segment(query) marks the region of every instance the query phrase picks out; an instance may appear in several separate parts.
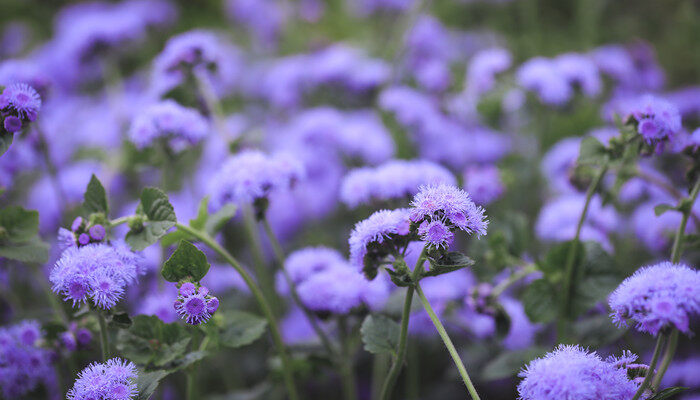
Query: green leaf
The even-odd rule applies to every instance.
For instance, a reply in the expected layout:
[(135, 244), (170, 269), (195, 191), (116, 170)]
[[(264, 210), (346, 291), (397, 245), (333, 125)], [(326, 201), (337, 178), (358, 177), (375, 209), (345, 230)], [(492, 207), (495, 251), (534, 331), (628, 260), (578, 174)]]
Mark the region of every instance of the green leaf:
[(206, 223), (208, 218), (208, 210), (209, 196), (205, 196), (201, 201), (199, 205), (198, 212), (196, 218), (189, 221), (189, 225), (196, 230), (200, 230), (204, 229)]
[(0, 210), (0, 227), (4, 228), (7, 234), (5, 238), (14, 243), (26, 241), (32, 239), (38, 234), (39, 216), (38, 212), (33, 210), (27, 210), (18, 206), (8, 206)]
[(431, 269), (423, 274), (423, 276), (436, 276), (455, 271), (473, 265), (475, 261), (460, 252), (449, 252), (442, 255), (437, 259), (430, 259)]
[(137, 400), (149, 400), (157, 388), (161, 380), (170, 374), (170, 371), (159, 370), (157, 371), (149, 372), (139, 371), (136, 381), (137, 389), (138, 391)]
[(184, 355), (187, 349), (187, 345), (191, 339), (183, 327), (175, 323), (167, 324), (155, 316), (138, 315), (133, 318), (132, 326), (127, 330), (120, 330), (118, 334), (117, 348), (123, 356), (138, 364), (160, 366), (171, 363)]
[(579, 156), (577, 162), (580, 165), (598, 165), (603, 163), (608, 153), (605, 146), (593, 136), (588, 136), (583, 138), (581, 142)]
[(515, 376), (524, 366), (534, 359), (539, 357), (546, 353), (546, 350), (542, 348), (528, 348), (530, 349), (504, 352), (499, 355), (486, 364), (481, 374), (481, 378), (488, 381), (493, 380), (497, 380)]
[(677, 208), (668, 204), (660, 204), (656, 206), (655, 205), (654, 210), (656, 217), (660, 216), (666, 212), (671, 210), (675, 210)]
[(89, 182), (86, 190), (84, 194), (84, 198), (83, 207), (87, 213), (91, 214), (94, 213), (102, 213), (108, 216), (109, 209), (106, 191), (101, 183), (93, 173)]
[[(573, 241), (558, 244), (550, 249), (546, 254), (543, 260), (538, 263), (538, 269), (542, 271), (547, 280), (552, 283), (557, 283), (562, 280), (565, 272), (565, 268), (568, 256), (569, 248), (573, 245)], [(578, 261), (582, 258), (583, 246), (579, 241), (578, 245), (577, 256)]]
[(107, 321), (109, 325), (121, 329), (128, 329), (132, 326), (133, 322), (130, 316), (125, 312), (117, 312), (109, 315)]
[(653, 396), (647, 399), (650, 400), (662, 400), (669, 399), (673, 396), (689, 389), (686, 387), (671, 387), (663, 390), (657, 393)]
[(613, 343), (624, 335), (625, 330), (617, 328), (612, 322), (608, 315), (594, 315), (594, 316), (582, 319), (575, 322), (572, 331), (576, 336), (576, 342), (585, 347), (600, 348)]
[[(411, 277), (408, 273), (404, 272), (398, 272), (388, 268), (386, 270), (389, 275), (392, 282), (399, 287), (407, 287), (413, 284)], [(368, 278), (374, 278), (377, 274), (377, 270), (369, 270), (374, 272), (374, 277), (368, 275)], [(367, 273), (364, 274), (367, 275)]]
[(252, 343), (261, 337), (264, 333), (268, 322), (263, 318), (252, 314), (238, 311), (225, 314), (224, 318), (226, 325), (222, 330), (220, 334), (220, 343), (224, 346), (232, 348), (241, 347)]
[(16, 260), (22, 262), (30, 262), (42, 264), (48, 262), (49, 254), (49, 245), (45, 243), (37, 238), (33, 239), (24, 243), (4, 245), (0, 245), (0, 257)]
[(1, 156), (5, 153), (6, 153), (13, 141), (13, 134), (8, 132), (3, 129), (0, 129), (0, 156)]
[(579, 252), (581, 260), (576, 269), (575, 285), (573, 289), (572, 308), (573, 315), (577, 316), (585, 313), (598, 304), (606, 299), (609, 294), (619, 285), (621, 279), (614, 274), (615, 269), (615, 264), (612, 256), (605, 251), (599, 243), (590, 241), (582, 244), (584, 250)]
[(394, 320), (382, 315), (368, 315), (363, 322), (360, 331), (365, 350), (374, 354), (380, 354), (385, 353), (394, 354), (398, 345), (400, 328), (398, 324)]
[(165, 280), (171, 282), (178, 282), (182, 280), (189, 279), (196, 281), (200, 281), (206, 274), (210, 267), (205, 254), (195, 246), (189, 242), (181, 240), (176, 250), (164, 264), (162, 271), (162, 275)]
[(221, 230), (227, 222), (235, 216), (237, 212), (237, 206), (229, 202), (216, 212), (210, 215), (205, 225), (205, 230), (211, 235), (213, 235)]
[(525, 311), (529, 319), (534, 322), (548, 323), (556, 318), (559, 304), (556, 295), (556, 287), (543, 278), (533, 282), (524, 289), (522, 296), (522, 300)]
[(134, 227), (126, 234), (126, 242), (130, 245), (133, 250), (140, 251), (156, 242), (167, 233), (168, 229), (172, 228), (176, 224), (177, 220), (173, 207), (170, 203), (166, 194), (157, 188), (145, 188), (141, 195), (141, 200), (137, 209), (137, 213), (145, 215), (147, 219), (144, 226)]

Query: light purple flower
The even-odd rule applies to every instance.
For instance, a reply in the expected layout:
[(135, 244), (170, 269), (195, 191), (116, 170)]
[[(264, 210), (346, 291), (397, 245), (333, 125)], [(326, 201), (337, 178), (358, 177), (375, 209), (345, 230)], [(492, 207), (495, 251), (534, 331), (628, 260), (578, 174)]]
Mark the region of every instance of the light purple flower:
[(219, 304), (219, 300), (209, 294), (209, 290), (204, 286), (189, 282), (182, 284), (179, 290), (179, 294), (173, 305), (178, 315), (189, 324), (196, 325), (207, 322), (218, 308)]
[(471, 93), (477, 96), (481, 95), (493, 89), (495, 82), (496, 75), (507, 70), (511, 66), (512, 60), (511, 54), (508, 50), (501, 48), (489, 48), (481, 51), (475, 54), (470, 61), (467, 71), (466, 84), (466, 90)]
[(637, 130), (649, 144), (656, 144), (662, 141), (672, 139), (681, 129), (681, 118), (677, 108), (666, 100), (650, 95), (645, 95), (628, 105), (628, 107), (624, 112), (625, 117), (629, 118), (633, 118), (637, 125)]
[(464, 173), (464, 188), (469, 193), (476, 204), (486, 205), (496, 200), (502, 196), (505, 190), (499, 169), (496, 166), (490, 165), (478, 166), (468, 167)]
[(103, 363), (93, 363), (81, 371), (78, 375), (73, 387), (67, 392), (67, 400), (79, 400), (97, 398), (127, 400), (134, 399), (138, 392), (136, 382), (138, 372), (135, 365), (129, 361), (118, 358), (112, 358)]
[(42, 104), (39, 94), (30, 86), (24, 83), (15, 83), (5, 88), (0, 97), (0, 110), (5, 115), (10, 115), (22, 121), (34, 121)]
[[(411, 221), (418, 224), (426, 222), (429, 224), (435, 221), (439, 221), (451, 228), (456, 228), (464, 231), (469, 234), (485, 235), (488, 222), (483, 208), (474, 204), (468, 193), (452, 185), (441, 184), (421, 187), (411, 203), (410, 216)], [(421, 235), (422, 240), (427, 240), (426, 236)]]
[(556, 63), (549, 59), (542, 57), (535, 57), (522, 64), (516, 74), (518, 84), (528, 90), (535, 92), (543, 103), (550, 105), (560, 106), (568, 102), (573, 93), (565, 75), (558, 69)]
[[(0, 328), (0, 392), (4, 398), (13, 399), (26, 398), (29, 393), (41, 383), (47, 385), (55, 378), (52, 363), (51, 352), (47, 349), (43, 348), (44, 334), (38, 322), (33, 320), (25, 320), (17, 324)], [(47, 387), (51, 391), (54, 387)]]
[(398, 209), (394, 210), (381, 210), (374, 213), (368, 218), (356, 224), (349, 238), (350, 256), (351, 263), (359, 269), (371, 270), (377, 267), (376, 263), (381, 261), (390, 255), (397, 254), (399, 250), (396, 246), (400, 245), (405, 246), (406, 244), (400, 243), (409, 233), (409, 211), (405, 209)]
[(173, 100), (167, 100), (154, 104), (146, 108), (134, 118), (129, 131), (129, 139), (140, 149), (153, 145), (159, 139), (165, 140), (174, 151), (181, 151), (188, 147), (196, 144), (203, 140), (209, 132), (209, 125), (207, 121), (197, 110), (181, 106)]

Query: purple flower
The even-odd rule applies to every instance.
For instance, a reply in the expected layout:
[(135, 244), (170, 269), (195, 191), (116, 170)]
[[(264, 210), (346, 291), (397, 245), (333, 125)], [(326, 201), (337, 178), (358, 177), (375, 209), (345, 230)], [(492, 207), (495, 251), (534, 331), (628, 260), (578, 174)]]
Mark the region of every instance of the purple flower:
[(131, 125), (129, 132), (129, 139), (140, 149), (153, 145), (156, 140), (164, 139), (174, 151), (180, 151), (203, 140), (209, 132), (209, 125), (207, 121), (197, 110), (181, 106), (173, 100), (166, 100), (147, 107), (144, 111), (136, 116)]
[(434, 220), (430, 222), (425, 221), (418, 227), (418, 233), (422, 240), (428, 244), (433, 248), (447, 248), (453, 243), (454, 235), (448, 225), (439, 220)]
[[(466, 192), (452, 185), (441, 184), (422, 187), (411, 203), (410, 218), (412, 222), (419, 224), (428, 223), (430, 227), (432, 222), (439, 221), (452, 230), (456, 228), (464, 231), (469, 234), (474, 233), (478, 236), (485, 235), (488, 222), (484, 214), (484, 209), (474, 203)], [(422, 240), (428, 240), (427, 236), (421, 235)], [(430, 233), (430, 230), (424, 232)]]
[(284, 3), (279, 2), (272, 0), (227, 0), (225, 3), (225, 9), (229, 17), (237, 23), (242, 25), (251, 32), (253, 36), (263, 47), (267, 47), (275, 45), (280, 33), (285, 27), (288, 18), (288, 14)]
[(299, 296), (304, 305), (311, 310), (318, 312), (328, 312), (336, 314), (346, 314), (356, 307), (362, 304), (361, 294), (368, 282), (360, 273), (348, 266), (331, 268), (311, 275), (298, 286), (298, 290)]
[(589, 400), (628, 400), (633, 397), (638, 385), (628, 378), (626, 369), (617, 367), (614, 363), (602, 360), (596, 353), (589, 353), (579, 346), (561, 345), (552, 352), (531, 362), (518, 374), (523, 379), (518, 386), (519, 398), (523, 400), (557, 400), (566, 399)]
[(341, 186), (340, 197), (343, 202), (350, 207), (356, 207), (362, 204), (368, 204), (374, 201), (383, 201), (407, 199), (416, 194), (419, 188), (424, 185), (449, 184), (453, 185), (457, 183), (450, 171), (436, 163), (420, 160), (393, 160), (373, 168), (367, 167), (354, 170), (347, 174)]
[(141, 261), (140, 256), (128, 250), (125, 245), (89, 244), (81, 247), (71, 247), (65, 250), (51, 271), (50, 278), (54, 292), (64, 295), (66, 300), (71, 300), (74, 306), (90, 299), (98, 306), (104, 309), (110, 309), (120, 300), (126, 287), (136, 281), (137, 277), (141, 272)]
[(40, 347), (44, 339), (44, 334), (41, 330), (38, 321), (26, 320), (14, 325), (0, 328), (0, 392), (5, 398), (12, 399), (26, 398), (29, 393), (41, 383), (49, 384), (54, 375), (50, 350)]
[[(347, 262), (344, 258), (341, 253), (336, 250), (326, 247), (320, 246), (318, 247), (308, 247), (292, 252), (286, 259), (284, 267), (291, 279), (295, 284), (299, 284), (313, 275), (324, 271)], [(278, 291), (285, 295), (288, 290), (286, 284), (281, 275), (278, 275), (277, 285)]]
[(81, 371), (78, 375), (73, 387), (68, 391), (67, 396), (68, 400), (101, 399), (129, 400), (135, 398), (138, 392), (136, 382), (138, 372), (134, 364), (129, 361), (123, 360), (119, 358), (112, 358), (103, 363), (93, 363)]
[(195, 325), (207, 322), (214, 312), (218, 309), (219, 301), (216, 297), (211, 296), (207, 288), (198, 284), (187, 282), (181, 285), (178, 296), (174, 303), (174, 307), (180, 317), (184, 319), (188, 324)]
[(10, 59), (0, 63), (0, 84), (6, 86), (11, 84), (22, 83), (29, 85), (37, 91), (41, 97), (46, 97), (51, 83), (50, 77), (34, 62), (28, 60)]
[(474, 55), (470, 61), (467, 71), (466, 84), (466, 90), (477, 96), (481, 95), (493, 89), (495, 82), (496, 75), (507, 70), (511, 66), (512, 60), (511, 54), (508, 50), (500, 48), (491, 48), (479, 52)]
[(0, 109), (4, 114), (13, 116), (24, 121), (34, 121), (42, 104), (39, 94), (30, 86), (24, 83), (15, 83), (5, 88), (0, 97)]
[(482, 205), (486, 205), (500, 198), (505, 190), (498, 167), (491, 165), (486, 166), (477, 166), (469, 167), (464, 173), (464, 185), (465, 189), (471, 196), (475, 203)]
[(681, 130), (681, 118), (677, 108), (666, 100), (649, 95), (645, 95), (628, 105), (627, 109), (624, 113), (626, 117), (634, 120), (637, 125), (637, 130), (648, 144), (656, 144), (662, 141), (672, 139), (674, 135)]
[(690, 335), (689, 319), (694, 315), (700, 312), (700, 273), (683, 264), (673, 264), (669, 262), (663, 262), (655, 265), (643, 267), (622, 282), (618, 288), (610, 295), (609, 302), (612, 312), (613, 322), (619, 326), (627, 326), (627, 321), (632, 320), (636, 322), (635, 328), (639, 331), (657, 335), (661, 330), (672, 326), (685, 333)]
[[(657, 216), (654, 210), (655, 206), (658, 205), (658, 201), (648, 201), (639, 205), (632, 215), (631, 220), (632, 227), (637, 238), (642, 243), (650, 250), (654, 252), (660, 253), (670, 248), (674, 235), (677, 230), (681, 220), (681, 213), (673, 212), (666, 212), (661, 215)], [(686, 235), (692, 233), (697, 228), (692, 218), (688, 222), (685, 233)], [(700, 206), (695, 206), (692, 211), (697, 213), (700, 209)], [(664, 201), (670, 202), (674, 200), (669, 199)]]
[(304, 176), (304, 169), (297, 160), (284, 154), (278, 154), (270, 156), (258, 151), (248, 150), (231, 157), (223, 164), (219, 170), (210, 180), (209, 190), (211, 194), (212, 208), (217, 209), (228, 203), (251, 203), (259, 199), (267, 198), (270, 193), (277, 191), (284, 191), (289, 189)]
[(408, 10), (414, 2), (416, 0), (346, 0), (346, 2), (355, 12), (364, 17), (377, 13), (386, 12), (400, 12)]
[(541, 57), (535, 57), (522, 64), (516, 73), (516, 78), (519, 85), (528, 90), (535, 92), (543, 103), (550, 105), (560, 106), (568, 102), (572, 95), (572, 90), (568, 82), (568, 78), (558, 69), (556, 63), (549, 59)]
[(105, 237), (106, 234), (105, 229), (102, 225), (97, 224), (89, 228), (89, 234), (92, 240), (97, 241), (102, 241)]
[(404, 246), (408, 244), (404, 242), (409, 232), (409, 211), (405, 209), (398, 209), (394, 210), (381, 210), (374, 213), (368, 218), (356, 224), (349, 238), (350, 256), (351, 263), (359, 269), (363, 269), (370, 278), (376, 275), (377, 264), (390, 255), (398, 254), (399, 250), (398, 246)]
[(584, 55), (573, 53), (567, 53), (557, 56), (554, 60), (558, 72), (567, 80), (570, 85), (580, 87), (583, 94), (589, 97), (594, 97), (601, 93), (602, 87), (602, 82), (599, 74), (598, 69), (591, 59)]

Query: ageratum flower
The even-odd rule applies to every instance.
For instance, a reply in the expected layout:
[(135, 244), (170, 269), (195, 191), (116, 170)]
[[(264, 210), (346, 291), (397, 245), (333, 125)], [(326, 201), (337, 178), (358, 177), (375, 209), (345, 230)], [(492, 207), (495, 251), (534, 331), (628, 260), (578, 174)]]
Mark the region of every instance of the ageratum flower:
[(426, 185), (449, 184), (453, 185), (457, 183), (450, 171), (438, 164), (432, 162), (420, 160), (392, 160), (374, 168), (368, 167), (356, 169), (348, 173), (344, 179), (341, 188), (340, 197), (343, 202), (350, 207), (356, 207), (362, 204), (368, 204), (374, 201), (383, 201), (407, 199), (416, 194), (421, 186)]
[(38, 321), (26, 320), (14, 325), (0, 328), (0, 387), (3, 397), (9, 399), (25, 398), (28, 393), (33, 390), (41, 383), (48, 384), (54, 376), (50, 352), (40, 346), (45, 334), (41, 330)]
[(622, 282), (618, 288), (610, 295), (609, 304), (612, 310), (611, 315), (614, 323), (621, 327), (627, 326), (628, 319), (636, 322), (635, 327), (638, 331), (657, 335), (661, 330), (673, 327), (686, 334), (690, 334), (689, 321), (692, 316), (700, 312), (700, 272), (693, 269), (683, 264), (673, 264), (669, 262), (664, 262), (654, 265), (643, 267)]
[[(293, 252), (287, 257), (284, 267), (293, 283), (298, 285), (313, 275), (319, 273), (346, 262), (342, 254), (334, 249), (321, 246), (317, 247), (308, 247)], [(288, 290), (284, 277), (280, 274), (277, 278), (277, 289), (281, 294), (286, 294)]]
[(490, 203), (500, 198), (505, 190), (498, 167), (491, 165), (485, 166), (473, 166), (468, 168), (464, 173), (464, 186), (466, 190), (471, 196), (475, 203), (485, 205)]
[(178, 296), (174, 303), (174, 307), (177, 312), (188, 324), (195, 325), (208, 321), (214, 312), (218, 309), (219, 303), (218, 298), (211, 296), (207, 288), (198, 284), (187, 282), (181, 285)]
[(467, 71), (466, 84), (466, 90), (477, 96), (481, 95), (493, 89), (495, 82), (496, 75), (510, 68), (512, 61), (511, 53), (508, 50), (500, 48), (491, 48), (479, 52), (474, 55), (470, 61)]
[(616, 366), (614, 362), (603, 361), (596, 353), (590, 353), (579, 346), (561, 345), (552, 352), (531, 362), (520, 372), (519, 377), (523, 378), (518, 387), (519, 398), (523, 400), (560, 400), (565, 399), (588, 400), (628, 400), (632, 398), (639, 385), (628, 377), (626, 369)]
[(536, 93), (541, 101), (548, 105), (560, 106), (568, 102), (572, 95), (572, 89), (567, 80), (567, 77), (563, 75), (552, 60), (542, 57), (535, 57), (525, 62), (518, 70), (516, 74), (516, 79), (519, 85), (526, 89)]
[(4, 118), (4, 127), (7, 132), (13, 133), (18, 131), (22, 128), (23, 123), (30, 122), (35, 120), (42, 103), (39, 94), (29, 85), (22, 83), (15, 83), (5, 88), (0, 95), (0, 113)]
[(89, 298), (95, 305), (105, 309), (110, 309), (121, 299), (127, 286), (135, 282), (141, 271), (141, 257), (128, 249), (125, 244), (118, 243), (113, 246), (105, 244), (90, 244), (80, 247), (71, 247), (65, 250), (51, 271), (50, 278), (54, 292), (64, 295), (65, 300), (71, 300), (74, 306), (86, 302)]
[(411, 222), (417, 224), (420, 237), (430, 245), (437, 248), (448, 247), (452, 241), (452, 232), (456, 229), (462, 230), (469, 234), (485, 235), (488, 222), (484, 214), (484, 209), (474, 203), (466, 192), (454, 186), (442, 184), (421, 187), (419, 192), (414, 198), (411, 204), (410, 215)]
[(209, 125), (207, 121), (197, 110), (181, 106), (177, 102), (168, 99), (148, 107), (133, 120), (129, 133), (130, 140), (140, 149), (150, 146), (158, 139), (164, 139), (173, 150), (180, 151), (203, 140), (209, 132)]
[(382, 262), (387, 262), (387, 256), (400, 254), (408, 244), (410, 229), (409, 211), (405, 209), (397, 209), (395, 210), (381, 210), (374, 213), (368, 218), (356, 224), (349, 238), (350, 258), (352, 264), (363, 271), (368, 278), (373, 279), (377, 273), (377, 269)]
[(627, 118), (633, 120), (636, 124), (638, 132), (648, 144), (654, 145), (663, 141), (671, 140), (675, 134), (681, 130), (681, 118), (678, 110), (674, 105), (663, 99), (650, 95), (645, 95), (631, 103), (625, 113)]
[(103, 363), (95, 363), (91, 364), (80, 372), (72, 388), (67, 392), (67, 400), (109, 399), (120, 400), (127, 400), (134, 399), (138, 392), (136, 382), (138, 372), (134, 364), (129, 361), (118, 358), (112, 358)]
[(304, 170), (300, 163), (295, 159), (284, 154), (278, 154), (269, 156), (259, 151), (249, 150), (237, 154), (228, 159), (211, 179), (210, 184), (211, 204), (213, 208), (217, 209), (228, 203), (244, 204), (253, 202), (260, 199), (266, 199), (270, 193), (277, 191), (283, 191), (290, 188), (304, 176)]
[(580, 88), (584, 95), (591, 97), (597, 96), (602, 91), (602, 81), (597, 67), (593, 61), (587, 56), (575, 53), (566, 53), (555, 57), (554, 62), (559, 73), (567, 80), (569, 84)]

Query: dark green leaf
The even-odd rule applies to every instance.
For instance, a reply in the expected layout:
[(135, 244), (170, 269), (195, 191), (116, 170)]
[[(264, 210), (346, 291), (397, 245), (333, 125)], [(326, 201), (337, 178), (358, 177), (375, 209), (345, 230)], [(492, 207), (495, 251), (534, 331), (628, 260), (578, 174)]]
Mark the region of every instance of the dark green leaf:
[(603, 163), (603, 162), (607, 155), (607, 150), (604, 145), (593, 136), (587, 136), (582, 139), (580, 147), (580, 151), (577, 163), (580, 165), (597, 165)]
[(164, 279), (170, 282), (177, 282), (187, 279), (191, 279), (194, 281), (200, 281), (206, 274), (210, 267), (205, 254), (194, 245), (184, 240), (181, 240), (176, 250), (164, 264), (162, 271), (162, 275)]
[(5, 153), (6, 153), (13, 141), (13, 134), (8, 132), (3, 129), (0, 129), (0, 156), (1, 156)]
[(109, 315), (107, 321), (110, 326), (116, 327), (120, 329), (127, 329), (131, 327), (133, 322), (130, 316), (125, 312), (119, 312)]
[(170, 203), (166, 194), (160, 190), (155, 188), (145, 188), (141, 195), (141, 200), (137, 209), (137, 213), (145, 215), (147, 219), (145, 226), (141, 226), (137, 228), (133, 227), (127, 234), (126, 241), (134, 250), (138, 251), (142, 250), (156, 242), (167, 233), (167, 230), (174, 226), (177, 221), (173, 207)]
[[(560, 282), (563, 278), (565, 271), (568, 254), (573, 242), (569, 241), (555, 246), (548, 251), (543, 260), (538, 263), (538, 269), (542, 271), (549, 282), (554, 283)], [(577, 259), (579, 260), (582, 258), (583, 246), (578, 242)]]
[(157, 388), (161, 380), (171, 373), (163, 370), (159, 370), (157, 371), (149, 372), (139, 371), (136, 381), (137, 389), (138, 391), (137, 400), (149, 400)]
[(396, 352), (396, 348), (398, 344), (400, 327), (394, 320), (382, 315), (368, 315), (363, 322), (360, 330), (365, 350), (371, 353), (376, 354), (388, 353), (393, 354)]
[(668, 204), (660, 204), (654, 207), (654, 211), (656, 216), (659, 216), (663, 214), (668, 211), (677, 209), (675, 207)]
[(48, 262), (49, 252), (49, 245), (36, 238), (34, 239), (23, 243), (4, 245), (0, 245), (0, 257), (11, 259), (23, 262), (44, 263)]
[(481, 374), (481, 378), (485, 380), (497, 380), (515, 376), (520, 370), (532, 360), (541, 356), (546, 353), (545, 349), (536, 347), (523, 350), (512, 351), (504, 352), (486, 364)]
[(107, 196), (106, 192), (103, 186), (96, 176), (93, 174), (89, 182), (86, 190), (84, 196), (83, 208), (88, 214), (97, 213), (103, 213), (108, 216), (109, 210)]
[(449, 252), (442, 255), (437, 259), (430, 259), (430, 263), (431, 267), (430, 271), (426, 271), (422, 276), (436, 276), (455, 271), (473, 265), (475, 261), (460, 252)]
[(619, 284), (621, 279), (614, 274), (615, 269), (614, 260), (602, 247), (598, 242), (586, 242), (582, 244), (583, 248), (581, 252), (580, 263), (576, 267), (577, 272), (572, 295), (573, 299), (572, 303), (574, 316), (581, 315), (606, 299), (610, 292), (614, 290)]
[(226, 325), (222, 330), (220, 334), (220, 343), (226, 347), (235, 348), (251, 344), (264, 334), (267, 324), (265, 319), (249, 313), (234, 311), (236, 312), (227, 313), (224, 317)]
[(647, 399), (650, 400), (662, 400), (669, 399), (678, 394), (684, 391), (688, 390), (688, 388), (686, 387), (671, 387), (663, 390), (657, 393), (653, 396)]
[[(397, 272), (391, 269), (387, 268), (386, 270), (389, 275), (392, 282), (396, 285), (400, 287), (405, 287), (409, 286), (413, 284), (411, 277), (407, 273), (403, 272)], [(376, 277), (377, 273), (377, 269), (370, 269), (369, 272), (374, 272), (373, 276), (367, 276), (369, 274), (365, 270), (365, 274), (368, 278), (372, 278)]]
[(123, 356), (138, 364), (147, 365), (164, 365), (184, 356), (190, 337), (182, 326), (175, 323), (166, 324), (156, 316), (137, 315), (133, 319), (132, 326), (127, 330), (119, 331), (117, 343), (117, 348)]
[(216, 212), (210, 215), (206, 223), (205, 230), (211, 235), (213, 235), (221, 230), (227, 222), (235, 216), (237, 211), (237, 206), (229, 202)]
[(189, 225), (193, 228), (197, 230), (203, 230), (207, 221), (208, 217), (208, 210), (209, 196), (205, 196), (201, 201), (198, 208), (198, 212), (196, 218), (189, 221)]
[(522, 296), (522, 301), (528, 318), (534, 322), (539, 322), (546, 323), (552, 321), (556, 317), (559, 305), (556, 296), (556, 287), (545, 279), (538, 279), (526, 287)]
[(39, 215), (37, 211), (31, 210), (27, 210), (18, 206), (8, 206), (0, 210), (0, 225), (6, 232), (6, 237), (1, 239), (7, 239), (14, 243), (26, 241), (34, 238), (38, 233)]

